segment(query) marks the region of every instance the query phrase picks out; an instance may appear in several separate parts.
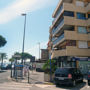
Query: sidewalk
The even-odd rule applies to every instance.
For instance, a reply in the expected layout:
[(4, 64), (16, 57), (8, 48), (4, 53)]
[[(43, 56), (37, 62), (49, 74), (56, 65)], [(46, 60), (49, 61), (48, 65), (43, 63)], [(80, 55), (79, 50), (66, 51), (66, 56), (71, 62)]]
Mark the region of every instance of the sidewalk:
[(21, 81), (15, 82), (17, 81), (11, 81), (11, 78), (10, 77), (8, 78), (10, 82), (8, 82), (0, 83), (0, 90), (90, 90), (90, 88), (87, 84), (86, 81), (83, 83), (77, 84), (77, 86), (75, 87), (70, 87), (64, 86), (56, 87), (56, 86), (46, 82), (44, 82), (44, 73), (42, 72), (38, 72), (32, 71), (34, 72), (30, 71), (30, 82), (29, 84), (27, 78)]

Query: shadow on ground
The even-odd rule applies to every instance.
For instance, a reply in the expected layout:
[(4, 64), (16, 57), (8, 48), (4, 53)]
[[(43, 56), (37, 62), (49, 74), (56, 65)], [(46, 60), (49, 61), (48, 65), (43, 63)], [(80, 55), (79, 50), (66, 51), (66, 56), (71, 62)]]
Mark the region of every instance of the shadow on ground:
[(2, 70), (0, 72), (1, 73), (7, 72)]
[(57, 87), (59, 88), (72, 90), (81, 90), (86, 84), (86, 82), (82, 82), (84, 83), (77, 83), (75, 87), (71, 86), (63, 85), (58, 85)]
[(34, 81), (32, 82), (31, 80), (30, 84), (34, 84), (32, 83), (37, 84), (43, 84), (45, 83), (32, 78), (29, 79)]

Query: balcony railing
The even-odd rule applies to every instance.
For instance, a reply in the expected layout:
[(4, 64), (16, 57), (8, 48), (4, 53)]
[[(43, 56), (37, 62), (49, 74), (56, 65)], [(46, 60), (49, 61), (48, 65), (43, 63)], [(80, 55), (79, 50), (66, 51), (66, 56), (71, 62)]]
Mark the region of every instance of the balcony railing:
[(61, 29), (60, 28), (64, 23), (64, 19), (62, 19), (60, 23), (57, 27), (58, 28), (56, 28), (52, 30), (52, 34), (53, 34), (57, 31), (59, 30), (57, 29)]
[(56, 18), (54, 18), (54, 21), (53, 19), (52, 23), (53, 25), (56, 20), (60, 15), (63, 9), (63, 5), (62, 5), (57, 13)]
[(53, 43), (53, 45), (57, 44), (58, 42), (64, 38), (64, 34), (61, 35), (61, 36), (56, 39)]
[(53, 36), (52, 41), (55, 41), (57, 39), (54, 37)]

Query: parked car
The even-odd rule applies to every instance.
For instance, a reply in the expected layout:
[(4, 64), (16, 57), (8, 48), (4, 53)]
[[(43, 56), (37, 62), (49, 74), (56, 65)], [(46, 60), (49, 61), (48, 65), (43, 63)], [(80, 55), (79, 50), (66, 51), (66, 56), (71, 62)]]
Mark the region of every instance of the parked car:
[(7, 65), (6, 64), (2, 64), (4, 65), (1, 65), (1, 70), (6, 70), (7, 69)]
[(88, 85), (90, 85), (90, 70), (88, 73)]
[(10, 69), (11, 69), (11, 64), (8, 64), (6, 68), (7, 70)]
[(81, 82), (83, 82), (83, 76), (79, 69), (77, 68), (58, 68), (58, 70), (57, 68), (55, 72), (55, 76), (54, 80), (56, 85), (63, 84), (70, 84), (74, 86), (76, 86), (76, 83), (80, 81)]

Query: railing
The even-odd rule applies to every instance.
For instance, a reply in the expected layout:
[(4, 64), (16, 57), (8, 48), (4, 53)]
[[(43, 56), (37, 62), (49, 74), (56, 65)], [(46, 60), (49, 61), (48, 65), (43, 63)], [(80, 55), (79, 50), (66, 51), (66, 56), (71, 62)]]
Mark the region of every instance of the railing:
[(52, 21), (52, 25), (60, 15), (63, 9), (63, 5), (62, 5), (59, 10), (56, 16), (57, 17), (53, 19), (55, 20)]
[(58, 27), (52, 30), (52, 34), (54, 34), (57, 30), (58, 32), (58, 30), (64, 23), (64, 19), (62, 19), (62, 20), (58, 26), (56, 26)]
[(53, 36), (52, 41), (55, 41), (57, 39), (54, 37)]
[(53, 45), (57, 44), (58, 42), (64, 38), (64, 34), (61, 35), (61, 36), (56, 39), (53, 43)]

